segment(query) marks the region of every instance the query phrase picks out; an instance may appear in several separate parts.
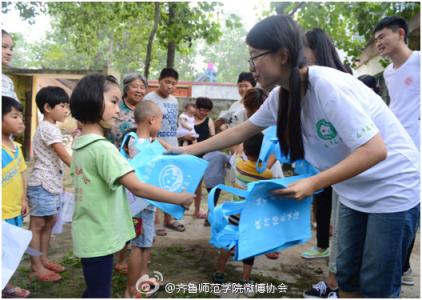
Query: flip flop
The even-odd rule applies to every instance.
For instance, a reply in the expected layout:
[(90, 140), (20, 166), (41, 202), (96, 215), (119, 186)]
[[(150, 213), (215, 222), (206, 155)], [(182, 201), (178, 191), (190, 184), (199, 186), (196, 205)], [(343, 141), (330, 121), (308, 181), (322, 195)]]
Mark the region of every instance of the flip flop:
[(207, 217), (207, 213), (202, 211), (201, 211), (196, 215), (194, 215), (195, 218), (200, 219), (206, 219)]
[(164, 228), (160, 227), (156, 227), (155, 230), (155, 234), (158, 236), (165, 236), (167, 235), (167, 231)]
[(128, 265), (126, 264), (122, 265), (120, 264), (116, 264), (114, 267), (115, 271), (120, 274), (125, 275), (129, 274), (128, 273)]
[(173, 222), (169, 224), (164, 225), (165, 227), (173, 230), (179, 232), (184, 232), (185, 230), (185, 226), (182, 224), (176, 221)]
[(57, 273), (53, 272), (42, 275), (40, 275), (35, 272), (32, 272), (28, 275), (29, 279), (35, 279), (42, 282), (56, 282), (62, 279), (62, 277)]
[(65, 271), (66, 270), (65, 267), (57, 263), (51, 262), (50, 262), (46, 264), (45, 263), (44, 267), (51, 271), (55, 272), (56, 273), (60, 273)]
[(2, 298), (27, 298), (30, 294), (31, 293), (27, 290), (16, 286), (16, 287), (9, 288), (5, 288), (2, 292)]
[(274, 260), (279, 258), (279, 252), (271, 252), (273, 253), (268, 253), (264, 255), (269, 259), (270, 259)]

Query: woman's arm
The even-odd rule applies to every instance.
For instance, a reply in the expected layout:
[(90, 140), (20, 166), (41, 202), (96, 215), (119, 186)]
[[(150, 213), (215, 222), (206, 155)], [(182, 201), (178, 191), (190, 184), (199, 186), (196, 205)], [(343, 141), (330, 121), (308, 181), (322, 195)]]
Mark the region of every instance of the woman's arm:
[(355, 150), (344, 159), (332, 167), (314, 176), (295, 182), (285, 189), (274, 190), (274, 193), (280, 195), (300, 199), (311, 195), (316, 191), (351, 178), (367, 170), (383, 160), (387, 158), (387, 150), (383, 140), (379, 133), (378, 133), (367, 142)]
[(184, 152), (182, 153), (192, 154), (194, 155), (206, 153), (212, 151), (226, 148), (241, 143), (248, 138), (260, 132), (265, 128), (259, 127), (255, 125), (249, 121), (245, 121), (237, 126), (226, 130), (202, 142), (179, 148)]
[(211, 136), (215, 136), (215, 126), (213, 121), (210, 117), (208, 123), (208, 124), (210, 135)]
[(123, 176), (119, 179), (120, 183), (124, 186), (130, 191), (137, 196), (157, 201), (175, 204), (179, 204), (183, 206), (188, 209), (192, 202), (195, 196), (194, 194), (186, 193), (187, 192), (175, 193), (171, 192), (140, 181), (136, 176), (134, 172), (130, 172)]

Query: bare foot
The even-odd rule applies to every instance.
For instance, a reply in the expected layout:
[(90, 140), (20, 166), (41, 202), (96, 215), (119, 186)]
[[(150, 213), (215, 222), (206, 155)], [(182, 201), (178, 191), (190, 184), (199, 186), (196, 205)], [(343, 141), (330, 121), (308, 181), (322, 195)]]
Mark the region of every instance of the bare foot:
[(47, 260), (43, 261), (42, 262), (43, 266), (47, 269), (56, 273), (60, 273), (65, 271), (66, 270), (65, 267), (58, 263)]

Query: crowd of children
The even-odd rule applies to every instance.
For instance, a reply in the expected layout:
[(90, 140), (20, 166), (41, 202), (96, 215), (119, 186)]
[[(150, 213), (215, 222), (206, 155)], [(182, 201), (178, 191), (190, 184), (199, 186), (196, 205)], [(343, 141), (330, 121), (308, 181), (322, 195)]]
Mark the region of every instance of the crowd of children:
[[(309, 31), (305, 40), (297, 23), (289, 17), (280, 15), (266, 18), (251, 29), (246, 40), (251, 54), (250, 65), (252, 73), (243, 71), (238, 77), (239, 100), (219, 116), (215, 125), (209, 114), (213, 107), (211, 99), (201, 96), (194, 103), (187, 103), (179, 116), (179, 102), (173, 94), (180, 74), (172, 68), (164, 68), (160, 73), (158, 90), (146, 94), (147, 82), (139, 73), (128, 74), (123, 81), (123, 95), (116, 77), (97, 74), (84, 76), (77, 84), (70, 97), (63, 88), (50, 86), (40, 89), (36, 96), (36, 104), (44, 119), (39, 122), (32, 142), (33, 164), (25, 182), (23, 174), (26, 168), (20, 145), (14, 139), (24, 132), (23, 111), (10, 78), (3, 77), (2, 120), (2, 220), (22, 228), (24, 219), (29, 213), (29, 229), (32, 233), (31, 248), (40, 254), (30, 256), (31, 270), (29, 277), (42, 282), (55, 282), (61, 280), (65, 267), (49, 259), (48, 253), (52, 228), (56, 222), (63, 187), (64, 165), (69, 166), (74, 185), (75, 205), (71, 228), (73, 254), (80, 259), (86, 288), (81, 297), (94, 298), (111, 298), (112, 289), (113, 256), (120, 253), (115, 270), (127, 274), (127, 286), (123, 297), (144, 297), (137, 285), (138, 279), (147, 274), (153, 246), (157, 235), (166, 236), (165, 228), (185, 232), (183, 224), (164, 213), (164, 227), (160, 226), (159, 210), (143, 198), (180, 205), (187, 209), (195, 202), (193, 215), (198, 218), (205, 217), (200, 210), (202, 181), (195, 194), (171, 192), (140, 181), (128, 161), (119, 151), (120, 146), (130, 159), (157, 142), (170, 152), (194, 154), (210, 162), (203, 181), (208, 192), (218, 185), (228, 183), (240, 189), (247, 189), (247, 183), (284, 176), (282, 168), (273, 155), (268, 160), (268, 169), (258, 174), (256, 166), (263, 140), (263, 129), (276, 124), (281, 150), (293, 159), (305, 159), (319, 169), (320, 173), (274, 193), (300, 200), (320, 189), (325, 189), (315, 199), (317, 219), (317, 246), (303, 253), (303, 258), (328, 257), (331, 209), (333, 221), (329, 272), (328, 278), (304, 292), (304, 297), (399, 297), (401, 284), (412, 284), (410, 260), (419, 221), (419, 156), (420, 56), (418, 51), (411, 51), (406, 44), (408, 29), (405, 21), (397, 17), (388, 17), (382, 20), (374, 30), (375, 43), (380, 54), (393, 60), (384, 73), (391, 101), (390, 110), (378, 95), (355, 78), (341, 62), (329, 37), (320, 28)], [(78, 122), (79, 131), (72, 144), (72, 156), (67, 151), (58, 125), (70, 115)], [(216, 283), (225, 283), (226, 264), (235, 249), (220, 250), (212, 280)], [(2, 292), (3, 297), (28, 298), (30, 291), (12, 285), (13, 277)], [(6, 66), (10, 62), (13, 43), (9, 34), (2, 30), (3, 48), (2, 63)], [(250, 284), (254, 256), (243, 260), (242, 282)], [(140, 200), (144, 207), (133, 217), (130, 210), (128, 198)], [(242, 215), (230, 215), (229, 224), (238, 225)], [(266, 253), (269, 259), (278, 259), (280, 252)], [(151, 280), (147, 282), (152, 290), (159, 282)], [(217, 189), (214, 201), (216, 206), (220, 193)], [(130, 247), (130, 254), (126, 264), (125, 255)], [(225, 174), (231, 169), (232, 181)], [(131, 137), (121, 144), (130, 131)], [(374, 79), (362, 76), (362, 81)]]

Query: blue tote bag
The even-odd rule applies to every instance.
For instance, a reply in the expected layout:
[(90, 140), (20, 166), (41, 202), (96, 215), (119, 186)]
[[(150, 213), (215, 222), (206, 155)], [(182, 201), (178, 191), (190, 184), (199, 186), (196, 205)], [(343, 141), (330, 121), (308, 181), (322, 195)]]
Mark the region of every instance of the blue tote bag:
[[(162, 155), (166, 150), (157, 140), (151, 143), (147, 142), (142, 143), (138, 142), (138, 136), (134, 133), (128, 133), (123, 140), (120, 152), (124, 157), (128, 158), (123, 148), (127, 138), (130, 136), (135, 139), (135, 146), (139, 152), (133, 158), (129, 159), (130, 165), (135, 169), (135, 173), (141, 181), (172, 192), (180, 192), (185, 191), (190, 193), (194, 193), (207, 168), (208, 162), (192, 155)], [(177, 219), (182, 219), (185, 209), (180, 205), (165, 203), (146, 199), (147, 201)]]
[[(290, 198), (271, 195), (271, 190), (285, 188), (290, 184), (298, 180), (308, 177), (308, 175), (299, 175), (285, 178), (259, 181), (248, 184), (247, 190), (242, 190), (222, 185), (215, 187), (210, 193), (208, 200), (210, 211), (208, 219), (211, 225), (211, 234), (210, 243), (217, 248), (223, 248), (227, 250), (235, 247), (235, 259), (240, 260), (253, 256), (269, 253), (307, 242), (311, 237), (311, 227), (310, 222), (312, 195), (300, 201)], [(242, 201), (226, 202), (214, 208), (214, 198), (217, 188), (246, 199)], [(240, 214), (239, 226), (229, 224), (229, 215)]]
[[(263, 141), (261, 148), (259, 157), (256, 164), (256, 170), (261, 174), (267, 167), (267, 162), (270, 155), (274, 155), (280, 163), (292, 163), (289, 154), (287, 157), (282, 153), (280, 148), (276, 130), (277, 130), (277, 126), (271, 126), (263, 131), (264, 136)], [(296, 160), (294, 167), (294, 172), (297, 174), (303, 174), (314, 175), (320, 172), (314, 167), (306, 160)]]

